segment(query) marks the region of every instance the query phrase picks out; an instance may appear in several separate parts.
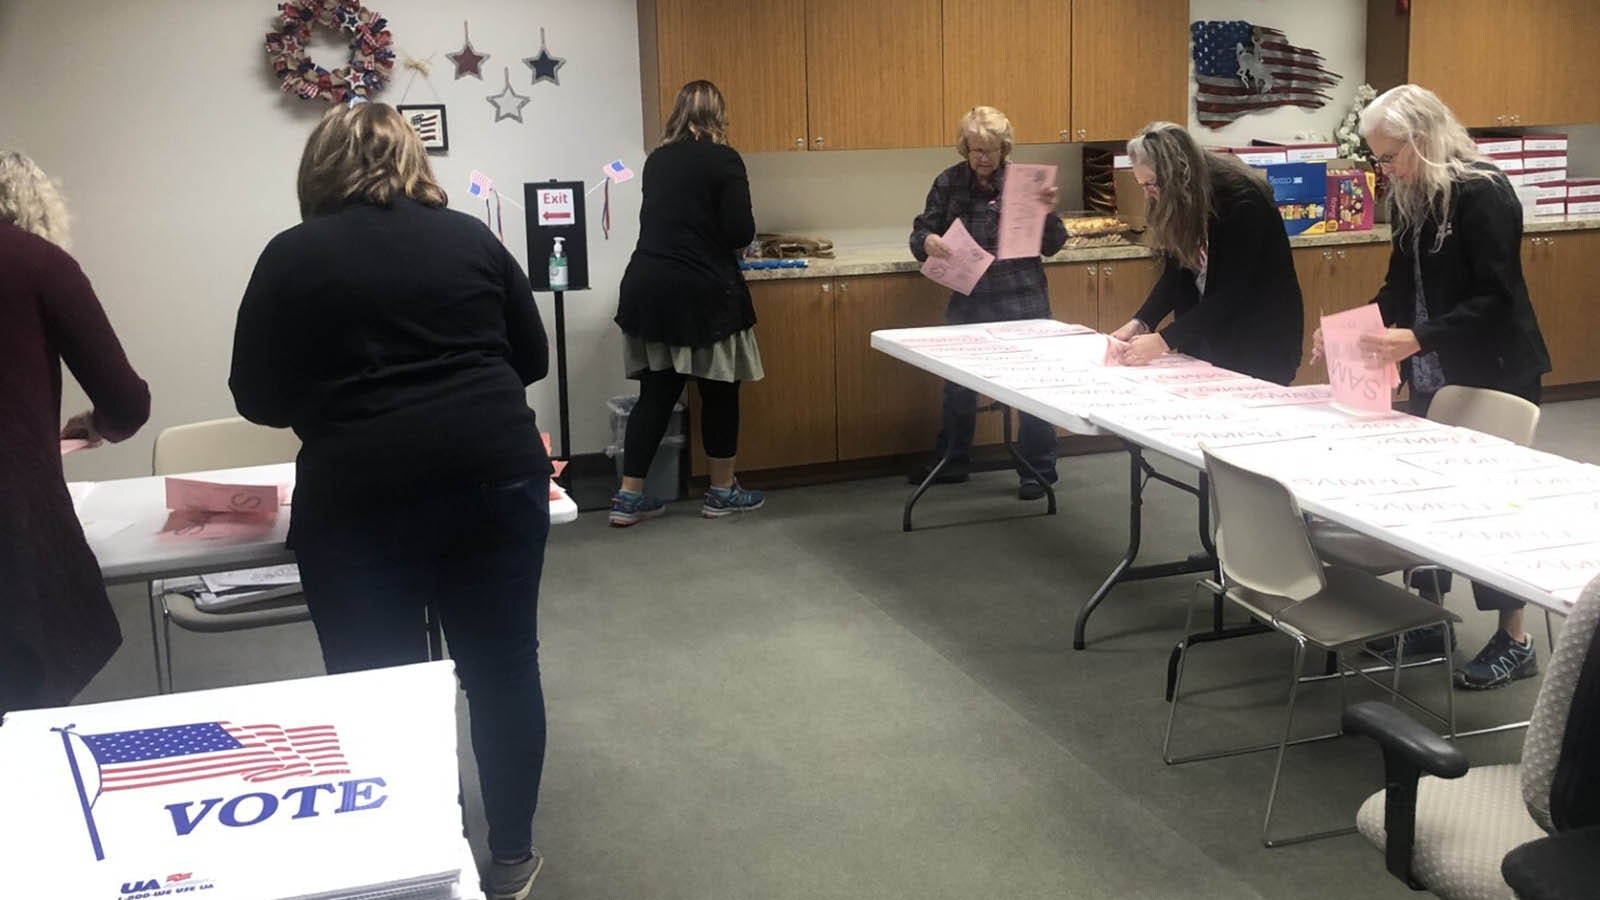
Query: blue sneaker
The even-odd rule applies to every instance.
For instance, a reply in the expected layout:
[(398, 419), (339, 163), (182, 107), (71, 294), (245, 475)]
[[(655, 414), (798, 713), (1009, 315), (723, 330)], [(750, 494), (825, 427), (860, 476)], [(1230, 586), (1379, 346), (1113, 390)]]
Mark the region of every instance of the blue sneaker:
[(764, 506), (764, 492), (744, 489), (736, 480), (730, 488), (709, 488), (702, 507), (702, 515), (707, 518), (718, 518), (734, 514), (757, 510)]
[(613, 495), (609, 517), (609, 525), (616, 527), (630, 526), (646, 519), (657, 517), (664, 513), (665, 505), (660, 499), (644, 494), (618, 490)]
[(1514, 681), (1538, 674), (1536, 655), (1530, 634), (1525, 643), (1518, 643), (1502, 630), (1497, 630), (1482, 651), (1469, 663), (1454, 672), (1455, 687), (1472, 690), (1481, 690), (1502, 687)]

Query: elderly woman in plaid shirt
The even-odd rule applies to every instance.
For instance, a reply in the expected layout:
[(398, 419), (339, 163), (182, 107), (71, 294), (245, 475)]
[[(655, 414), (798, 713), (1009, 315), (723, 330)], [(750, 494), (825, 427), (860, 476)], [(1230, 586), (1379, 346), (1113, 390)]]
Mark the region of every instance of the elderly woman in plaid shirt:
[[(950, 253), (941, 236), (958, 219), (981, 247), (995, 253), (999, 234), (1000, 199), (1013, 142), (1013, 130), (1006, 116), (992, 107), (980, 106), (969, 110), (959, 122), (956, 149), (964, 161), (941, 172), (933, 182), (922, 213), (915, 218), (909, 244), (918, 262)], [(995, 260), (968, 296), (953, 292), (945, 315), (949, 324), (961, 324), (1052, 317), (1042, 259), (1035, 257)], [(934, 479), (941, 484), (967, 481), (976, 417), (976, 393), (947, 381), (944, 388), (941, 430), (936, 443), (935, 462), (911, 476), (912, 483), (922, 483), (939, 459), (947, 455), (950, 459)], [(1055, 483), (1057, 443), (1053, 426), (1023, 413), (1020, 417), (1019, 450), (1034, 472), (1019, 465), (1019, 499), (1034, 500), (1045, 495), (1039, 478)], [(1042, 256), (1059, 252), (1068, 238), (1060, 217), (1047, 214), (1040, 249)], [(1058, 191), (1053, 185), (1045, 190), (1046, 200), (1053, 205)]]

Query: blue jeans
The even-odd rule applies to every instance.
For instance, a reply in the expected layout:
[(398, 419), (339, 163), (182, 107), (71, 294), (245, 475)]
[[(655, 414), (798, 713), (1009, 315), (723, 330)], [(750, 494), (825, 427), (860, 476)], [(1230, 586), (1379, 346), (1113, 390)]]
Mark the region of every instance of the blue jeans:
[(431, 604), (437, 612), (467, 698), (491, 853), (502, 859), (515, 859), (529, 852), (546, 742), (546, 718), (538, 660), (537, 616), (539, 589), (550, 522), (547, 478), (539, 476), (436, 490), (378, 504), (296, 496), (292, 538), (310, 611), (329, 674), (426, 661), (425, 608)]
[[(935, 457), (949, 454), (952, 464), (963, 466), (969, 464), (975, 429), (977, 409), (977, 393), (952, 382), (944, 382), (941, 429), (936, 442)], [(1040, 475), (1045, 482), (1054, 483), (1057, 478), (1056, 464), (1058, 443), (1054, 427), (1044, 421), (1024, 413), (1018, 413), (1018, 429), (1015, 438), (1018, 452)], [(1025, 478), (1032, 477), (1018, 465), (1018, 476)]]

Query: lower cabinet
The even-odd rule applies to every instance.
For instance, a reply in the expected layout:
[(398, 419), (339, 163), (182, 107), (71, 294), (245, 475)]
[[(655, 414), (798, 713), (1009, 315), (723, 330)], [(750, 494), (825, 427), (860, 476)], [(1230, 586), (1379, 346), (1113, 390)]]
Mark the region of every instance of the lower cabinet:
[(1323, 363), (1310, 364), (1312, 337), (1319, 325), (1321, 316), (1358, 307), (1370, 301), (1382, 286), (1387, 270), (1389, 255), (1389, 243), (1370, 243), (1327, 247), (1298, 248), (1292, 251), (1296, 273), (1302, 292), (1304, 322), (1301, 364), (1293, 385), (1327, 383), (1328, 375)]
[(1600, 304), (1600, 231), (1574, 231), (1525, 235), (1522, 245), (1522, 261), (1531, 301), (1552, 360), (1553, 370), (1544, 377), (1545, 386), (1551, 386), (1600, 381), (1600, 341), (1595, 323)]

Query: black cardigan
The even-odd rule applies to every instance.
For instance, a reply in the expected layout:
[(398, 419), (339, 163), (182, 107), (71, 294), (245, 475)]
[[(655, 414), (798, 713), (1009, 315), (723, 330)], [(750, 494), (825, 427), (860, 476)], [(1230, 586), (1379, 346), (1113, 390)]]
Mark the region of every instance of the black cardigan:
[(1220, 366), (1280, 384), (1289, 384), (1299, 366), (1303, 334), (1303, 300), (1283, 222), (1266, 184), (1228, 170), (1211, 173), (1213, 214), (1208, 227), (1207, 272), (1203, 296), (1195, 283), (1195, 272), (1179, 265), (1174, 257), (1168, 256), (1163, 272), (1136, 317), (1154, 330), (1170, 311), (1175, 320), (1160, 332), (1170, 348)]
[(1528, 386), (1552, 367), (1530, 300), (1521, 265), (1522, 210), (1513, 190), (1502, 174), (1458, 180), (1444, 240), (1437, 252), (1433, 249), (1439, 225), (1430, 219), (1420, 226), (1421, 270), (1429, 321), (1415, 325), (1415, 284), (1412, 233), (1396, 234), (1392, 242), (1390, 262), (1385, 282), (1374, 299), (1387, 325), (1413, 330), (1423, 352), (1436, 352), (1447, 383), (1512, 391)]
[(734, 149), (708, 140), (686, 139), (661, 146), (650, 154), (643, 169), (639, 240), (621, 282), (616, 322), (626, 334), (671, 345), (696, 347), (708, 345), (755, 325), (755, 313), (735, 254), (756, 236), (747, 177), (742, 159)]

